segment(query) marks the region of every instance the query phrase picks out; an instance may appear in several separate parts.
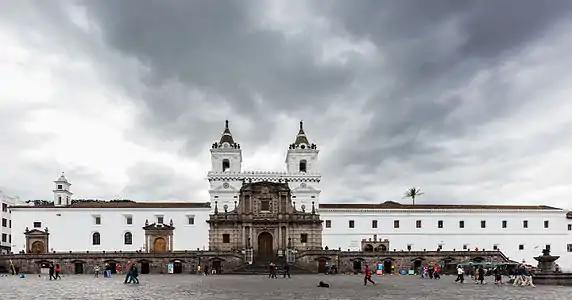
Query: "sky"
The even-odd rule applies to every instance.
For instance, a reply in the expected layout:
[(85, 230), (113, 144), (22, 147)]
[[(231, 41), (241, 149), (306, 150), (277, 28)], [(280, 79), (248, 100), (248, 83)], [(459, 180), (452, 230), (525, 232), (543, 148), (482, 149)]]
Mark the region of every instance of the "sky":
[(207, 202), (211, 144), (219, 139), (228, 118), (234, 138), (242, 146), (244, 170), (285, 171), (285, 153), (295, 137), (301, 119), (310, 142), (318, 145), (322, 203), (378, 203), (388, 201), (411, 202), (402, 198), (407, 188), (418, 187), (425, 193), (415, 203), (543, 204), (567, 208), (571, 192), (572, 142), (568, 132), (572, 125), (572, 54), (572, 0), (552, 0), (550, 6), (536, 0), (484, 1), (437, 0), (433, 1), (276, 1), (152, 1), (148, 0), (52, 1), (0, 1), (0, 186), (4, 193), (26, 199), (52, 199), (53, 181), (64, 171), (71, 183), (75, 198), (128, 199), (139, 201), (180, 201)]

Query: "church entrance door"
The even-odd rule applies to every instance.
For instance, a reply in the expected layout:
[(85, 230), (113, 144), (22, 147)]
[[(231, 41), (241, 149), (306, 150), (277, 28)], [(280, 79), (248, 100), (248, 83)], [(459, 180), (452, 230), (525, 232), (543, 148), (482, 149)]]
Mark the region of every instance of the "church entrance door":
[(266, 232), (262, 232), (258, 237), (258, 257), (263, 260), (270, 260), (273, 256), (273, 237), (270, 233)]
[(159, 237), (154, 240), (153, 248), (154, 252), (162, 253), (166, 252), (166, 242), (164, 238), (163, 237)]
[(35, 254), (39, 254), (44, 252), (44, 243), (41, 241), (36, 241), (32, 243), (31, 252)]

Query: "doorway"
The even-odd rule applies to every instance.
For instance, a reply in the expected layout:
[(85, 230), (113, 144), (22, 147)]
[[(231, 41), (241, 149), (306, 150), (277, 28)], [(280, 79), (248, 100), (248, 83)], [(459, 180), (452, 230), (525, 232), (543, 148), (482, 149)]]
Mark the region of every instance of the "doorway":
[(167, 251), (167, 245), (166, 240), (162, 237), (156, 237), (153, 243), (153, 251), (159, 253), (163, 253)]
[(326, 271), (326, 260), (322, 259), (318, 260), (318, 273), (324, 273), (325, 275)]
[(176, 274), (181, 274), (183, 269), (183, 265), (182, 264), (180, 261), (175, 261), (173, 264), (173, 273)]
[(117, 272), (116, 268), (117, 264), (114, 262), (110, 262), (109, 265), (111, 272), (111, 274), (116, 274)]
[(142, 262), (141, 265), (141, 274), (149, 274), (150, 272), (150, 266), (149, 262)]
[(353, 266), (354, 272), (361, 273), (362, 271), (362, 261), (360, 260), (354, 260), (353, 262)]
[(270, 233), (266, 232), (262, 232), (258, 237), (258, 257), (264, 261), (269, 260), (273, 258), (273, 237)]
[(383, 274), (392, 274), (392, 261), (388, 260), (385, 260), (383, 264)]
[(83, 263), (79, 262), (76, 262), (74, 265), (74, 274), (83, 274), (84, 272)]
[(214, 260), (212, 263), (212, 270), (217, 272), (218, 275), (220, 273), (218, 272), (222, 272), (222, 264), (220, 260)]
[(420, 268), (422, 264), (422, 261), (419, 259), (414, 261), (413, 269), (416, 271), (418, 271)]

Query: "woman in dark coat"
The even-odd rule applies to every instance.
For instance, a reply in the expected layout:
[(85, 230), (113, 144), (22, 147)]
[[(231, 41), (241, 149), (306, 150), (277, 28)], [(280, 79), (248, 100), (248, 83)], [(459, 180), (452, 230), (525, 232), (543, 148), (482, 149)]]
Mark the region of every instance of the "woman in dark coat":
[(480, 281), (480, 284), (484, 284), (484, 280), (485, 272), (483, 267), (481, 265), (478, 269), (478, 281)]

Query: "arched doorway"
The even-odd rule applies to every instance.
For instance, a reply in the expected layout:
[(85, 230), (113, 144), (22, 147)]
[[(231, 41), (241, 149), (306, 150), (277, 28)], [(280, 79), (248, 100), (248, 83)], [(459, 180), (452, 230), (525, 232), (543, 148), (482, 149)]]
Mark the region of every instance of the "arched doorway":
[(154, 252), (160, 252), (158, 253), (166, 252), (166, 242), (164, 238), (162, 237), (159, 237), (155, 238), (153, 245)]
[(390, 260), (385, 260), (383, 263), (383, 273), (386, 274), (392, 274), (392, 261)]
[(74, 265), (74, 274), (83, 274), (84, 272), (84, 267), (82, 266), (84, 266), (82, 262), (75, 262)]
[(35, 254), (39, 254), (44, 252), (44, 243), (41, 241), (36, 241), (32, 243), (31, 252)]
[(354, 260), (353, 262), (353, 266), (354, 272), (359, 273), (363, 272), (362, 271), (362, 261), (360, 260)]
[(150, 262), (146, 261), (142, 261), (141, 263), (141, 267), (140, 272), (142, 274), (149, 274), (150, 272)]
[(177, 260), (173, 262), (173, 273), (176, 274), (181, 274), (183, 271), (183, 266), (181, 261)]
[(266, 232), (262, 232), (258, 237), (258, 257), (263, 260), (268, 260), (272, 258), (273, 258), (273, 237), (270, 233)]

